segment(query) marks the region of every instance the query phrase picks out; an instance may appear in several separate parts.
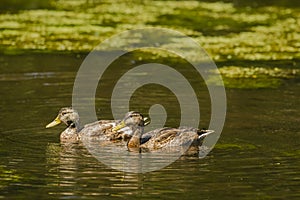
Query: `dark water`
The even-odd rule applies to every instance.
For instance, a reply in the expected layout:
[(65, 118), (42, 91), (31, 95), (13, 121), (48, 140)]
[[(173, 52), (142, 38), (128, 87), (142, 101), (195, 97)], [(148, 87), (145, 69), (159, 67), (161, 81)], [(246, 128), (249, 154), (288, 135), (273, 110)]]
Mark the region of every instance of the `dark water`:
[[(60, 107), (71, 105), (73, 83), (78, 69), (85, 55), (47, 55), (32, 54), (19, 56), (0, 56), (0, 73), (0, 118), (1, 122), (0, 131), (0, 198), (7, 199), (30, 199), (34, 198), (51, 199), (203, 199), (300, 199), (300, 193), (300, 152), (299, 148), (300, 140), (300, 116), (299, 112), (300, 82), (296, 80), (287, 81), (279, 89), (263, 89), (255, 90), (227, 89), (228, 111), (225, 126), (220, 139), (214, 149), (203, 160), (196, 157), (184, 157), (160, 170), (143, 174), (128, 173), (114, 170), (98, 161), (81, 145), (64, 145), (59, 143), (59, 133), (65, 128), (61, 126), (51, 129), (44, 129), (45, 125), (55, 117), (56, 113)], [(111, 118), (111, 112), (106, 106), (108, 101), (106, 96), (96, 99), (97, 111), (101, 118)], [(204, 117), (208, 117), (209, 109), (203, 108)], [(148, 107), (139, 104), (138, 108), (145, 111)], [(169, 125), (176, 125), (176, 120), (169, 120)], [(178, 113), (174, 110), (170, 115), (176, 117)], [(203, 119), (204, 126), (208, 123), (207, 119)], [(207, 103), (203, 100), (204, 108)]]

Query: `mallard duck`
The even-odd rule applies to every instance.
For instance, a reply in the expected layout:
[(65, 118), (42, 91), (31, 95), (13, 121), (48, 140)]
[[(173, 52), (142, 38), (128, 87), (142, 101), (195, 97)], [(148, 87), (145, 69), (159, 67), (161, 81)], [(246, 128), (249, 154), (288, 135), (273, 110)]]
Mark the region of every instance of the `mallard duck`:
[(113, 128), (113, 131), (117, 131), (125, 127), (128, 127), (132, 130), (133, 134), (127, 143), (128, 150), (140, 148), (142, 151), (148, 151), (163, 150), (164, 148), (175, 147), (182, 146), (180, 147), (186, 146), (188, 149), (186, 154), (189, 154), (198, 152), (204, 138), (208, 135), (214, 132), (213, 130), (200, 130), (196, 128), (189, 127), (169, 128), (168, 127), (156, 129), (152, 131), (143, 134), (144, 128), (142, 119), (144, 118), (140, 113), (131, 111), (127, 113), (122, 121), (118, 125)]
[[(129, 129), (120, 129), (117, 131), (113, 131), (112, 129), (116, 124), (120, 123), (120, 120), (102, 120), (87, 124), (80, 128), (79, 121), (79, 115), (77, 111), (70, 107), (66, 107), (60, 109), (56, 118), (50, 123), (45, 127), (48, 128), (55, 126), (59, 124), (64, 123), (67, 127), (60, 135), (60, 141), (77, 141), (84, 137), (89, 138), (96, 138), (102, 140), (118, 140), (122, 139), (125, 140), (131, 137), (133, 131)], [(146, 118), (141, 120), (143, 121), (147, 119)]]

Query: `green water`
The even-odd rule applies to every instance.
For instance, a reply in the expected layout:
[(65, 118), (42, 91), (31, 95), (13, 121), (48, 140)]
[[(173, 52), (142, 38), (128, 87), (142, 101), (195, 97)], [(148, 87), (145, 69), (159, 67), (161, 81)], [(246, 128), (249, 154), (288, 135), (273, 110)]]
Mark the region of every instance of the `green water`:
[[(16, 56), (0, 56), (1, 72), (0, 78), (1, 94), (0, 160), (0, 198), (7, 199), (29, 199), (33, 198), (52, 199), (176, 199), (299, 199), (300, 171), (300, 153), (299, 148), (300, 140), (299, 109), (300, 83), (299, 79), (284, 80), (282, 85), (276, 88), (252, 89), (227, 89), (227, 96), (228, 106), (225, 126), (221, 136), (215, 148), (203, 160), (196, 157), (183, 157), (165, 168), (160, 170), (143, 174), (135, 174), (117, 171), (101, 163), (88, 152), (84, 146), (80, 145), (67, 146), (59, 143), (59, 134), (65, 126), (59, 126), (52, 129), (44, 129), (45, 125), (54, 118), (60, 107), (71, 105), (72, 91), (73, 84), (77, 70), (86, 55), (80, 54), (65, 54), (59, 55), (37, 54), (27, 54)], [(111, 118), (111, 112), (106, 105), (108, 100), (105, 96), (96, 98), (97, 112), (101, 118)], [(203, 100), (201, 105), (203, 109), (202, 125), (207, 126), (209, 109), (203, 108), (209, 104)], [(177, 111), (170, 109), (170, 119), (167, 124), (177, 126), (177, 121), (171, 119), (177, 116)], [(137, 109), (147, 110), (149, 105), (138, 103)], [(168, 103), (168, 94), (164, 95), (163, 90), (161, 94)], [(155, 102), (155, 96), (150, 100)], [(172, 97), (169, 101), (173, 102)]]

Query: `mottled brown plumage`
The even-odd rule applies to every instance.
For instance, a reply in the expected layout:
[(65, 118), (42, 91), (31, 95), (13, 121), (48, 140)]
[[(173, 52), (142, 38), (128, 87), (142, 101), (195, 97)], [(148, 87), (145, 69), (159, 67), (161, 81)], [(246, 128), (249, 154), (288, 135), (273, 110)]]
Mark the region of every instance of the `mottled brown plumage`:
[(204, 137), (214, 132), (215, 131), (209, 130), (201, 130), (194, 128), (190, 127), (168, 128), (164, 128), (156, 129), (147, 133), (143, 134), (144, 129), (141, 125), (140, 119), (143, 119), (143, 116), (137, 112), (129, 112), (122, 121), (122, 122), (113, 129), (117, 130), (125, 126), (129, 127), (133, 131), (133, 135), (129, 141), (128, 141), (127, 145), (129, 149), (135, 148), (139, 148), (143, 151), (150, 151), (161, 150), (166, 149), (172, 147), (186, 147), (187, 151), (186, 154), (196, 153), (201, 145)]
[(67, 127), (60, 135), (60, 141), (74, 142), (84, 138), (102, 140), (118, 140), (127, 139), (131, 137), (132, 130), (127, 131), (123, 129), (123, 130), (119, 131), (115, 131), (111, 130), (121, 121), (119, 120), (102, 120), (87, 124), (80, 129), (79, 122), (79, 116), (76, 110), (70, 107), (66, 107), (59, 110), (58, 116), (54, 120), (45, 127), (49, 128), (57, 125), (63, 123), (67, 125)]

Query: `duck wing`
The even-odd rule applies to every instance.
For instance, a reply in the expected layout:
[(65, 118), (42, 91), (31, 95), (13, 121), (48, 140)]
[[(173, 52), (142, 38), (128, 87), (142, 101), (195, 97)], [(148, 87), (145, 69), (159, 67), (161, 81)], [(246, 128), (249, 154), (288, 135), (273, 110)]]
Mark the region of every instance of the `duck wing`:
[(128, 140), (132, 135), (132, 131), (129, 127), (125, 127), (116, 132), (111, 129), (121, 122), (120, 120), (101, 120), (99, 121), (95, 122), (88, 124), (87, 124), (80, 130), (79, 135), (81, 138), (97, 140), (116, 140), (114, 141), (121, 140)]
[(101, 120), (94, 122), (84, 125), (84, 126), (81, 130), (85, 129), (86, 128), (96, 126), (100, 126), (108, 124), (110, 124), (114, 125), (120, 122), (120, 120)]
[(188, 140), (189, 141), (194, 140), (195, 135), (197, 135), (196, 132), (189, 131), (190, 134), (186, 134), (182, 135), (185, 130), (186, 129), (170, 128), (163, 128), (159, 129), (156, 129), (150, 132), (144, 134), (142, 138), (142, 143), (141, 148), (146, 148), (150, 150), (160, 149), (169, 146), (179, 146), (184, 143), (187, 143), (187, 138)]
[(165, 129), (167, 128), (159, 128), (154, 130), (153, 130), (143, 134), (141, 138), (141, 144), (143, 144), (150, 140), (153, 136), (154, 137), (160, 132)]
[(79, 135), (81, 138), (86, 137), (90, 138), (93, 137), (100, 137), (104, 139), (106, 138), (107, 140), (106, 135), (110, 132), (112, 132), (112, 130), (111, 130), (115, 124), (113, 121), (107, 121), (109, 120), (101, 121), (103, 120), (92, 123), (86, 125), (80, 130)]
[(186, 146), (186, 147), (192, 144), (197, 143), (199, 135), (198, 134), (198, 129), (194, 128), (186, 127), (181, 127), (177, 128), (166, 128), (156, 129), (150, 132), (144, 134), (142, 138), (141, 139), (142, 143), (141, 148), (145, 148), (149, 150), (153, 150), (160, 149), (167, 147), (174, 147), (179, 146), (183, 147)]

